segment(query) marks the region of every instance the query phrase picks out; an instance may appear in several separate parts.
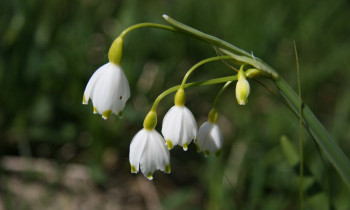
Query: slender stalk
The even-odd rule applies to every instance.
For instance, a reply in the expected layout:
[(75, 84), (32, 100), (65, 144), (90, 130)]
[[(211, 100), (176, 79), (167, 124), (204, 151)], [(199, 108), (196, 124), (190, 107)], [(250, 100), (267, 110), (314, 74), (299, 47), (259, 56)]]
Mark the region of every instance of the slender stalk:
[(177, 28), (186, 32), (191, 35), (195, 36), (195, 37), (203, 39), (203, 40), (215, 45), (217, 45), (241, 54), (248, 56), (250, 56), (251, 55), (247, 52), (225, 41), (211, 35), (206, 34), (196, 29), (190, 27), (182, 23), (175, 20), (168, 16), (169, 15), (164, 14), (163, 17), (167, 22)]
[(185, 75), (181, 84), (182, 88), (184, 86), (188, 78), (192, 72), (200, 66), (207, 63), (219, 60), (232, 59), (230, 56), (218, 56), (214, 57), (208, 58), (199, 62), (190, 68), (188, 72)]
[(181, 32), (183, 32), (207, 42), (211, 44), (219, 47), (219, 50), (226, 54), (229, 52), (235, 54), (235, 57), (232, 57), (238, 61), (242, 61), (241, 59), (245, 60), (239, 64), (246, 63), (247, 63), (264, 72), (271, 75), (276, 78), (278, 77), (278, 73), (271, 67), (255, 56), (223, 40), (211, 35), (206, 34), (200, 31), (175, 20), (166, 15), (163, 15), (163, 17), (168, 23)]
[(219, 92), (216, 97), (213, 105), (213, 108), (216, 109), (217, 104), (224, 91), (228, 88), (227, 87), (233, 83), (233, 81), (229, 81), (225, 83), (225, 84)]
[[(184, 88), (188, 88), (200, 86), (204, 86), (211, 85), (228, 82), (231, 81), (235, 81), (237, 80), (237, 76), (235, 74), (234, 76), (230, 76), (213, 79), (210, 80), (197, 82), (187, 83), (182, 87)], [(163, 92), (158, 96), (154, 102), (151, 110), (154, 111), (156, 111), (158, 105), (161, 100), (166, 96), (178, 90), (181, 86), (182, 85), (179, 85), (172, 87)]]
[(303, 131), (302, 133), (303, 125), (303, 114), (302, 107), (301, 90), (300, 73), (298, 55), (296, 45), (294, 40), (294, 50), (296, 59), (297, 69), (298, 87), (299, 105), (298, 103), (299, 113), (299, 153), (300, 157), (299, 174), (300, 181), (299, 192), (299, 205), (301, 210), (303, 209), (303, 199), (304, 185), (303, 181), (304, 181), (303, 177), (304, 173), (304, 164), (303, 145)]
[(140, 23), (129, 27), (123, 31), (121, 33), (119, 36), (120, 38), (124, 38), (125, 35), (131, 31), (132, 31), (136, 29), (148, 27), (157, 28), (170, 31), (176, 32), (178, 31), (174, 28), (170, 26), (160, 24), (152, 23)]

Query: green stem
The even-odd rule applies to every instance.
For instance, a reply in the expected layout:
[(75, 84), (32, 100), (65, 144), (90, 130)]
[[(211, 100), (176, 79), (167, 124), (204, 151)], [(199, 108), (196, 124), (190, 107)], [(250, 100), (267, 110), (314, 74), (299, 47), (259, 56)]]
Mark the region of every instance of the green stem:
[(303, 125), (303, 112), (302, 107), (301, 90), (300, 73), (298, 55), (296, 45), (294, 40), (294, 49), (296, 60), (297, 67), (298, 89), (298, 98), (299, 102), (298, 106), (299, 110), (299, 151), (300, 155), (299, 176), (300, 180), (299, 193), (299, 205), (301, 210), (303, 209), (303, 201), (304, 181), (303, 177), (304, 173), (304, 164), (303, 145), (303, 131), (302, 133)]
[(232, 84), (233, 81), (230, 81), (226, 82), (226, 83), (219, 92), (216, 97), (213, 105), (213, 108), (216, 109), (217, 104), (224, 91), (226, 90), (228, 86)]
[[(187, 83), (182, 87), (184, 88), (188, 88), (200, 86), (204, 86), (211, 85), (228, 82), (231, 81), (235, 81), (237, 80), (237, 76), (235, 74), (234, 76), (230, 76), (213, 79), (210, 80), (197, 82)], [(181, 86), (182, 85), (179, 85), (172, 87), (163, 92), (158, 96), (154, 102), (151, 110), (154, 111), (156, 111), (158, 105), (161, 100), (166, 96), (178, 90)]]
[(125, 35), (131, 31), (137, 29), (147, 27), (157, 28), (170, 31), (176, 32), (178, 31), (174, 28), (170, 26), (160, 24), (152, 23), (140, 23), (129, 27), (123, 31), (121, 33), (119, 36), (120, 38), (124, 38)]
[(184, 86), (188, 78), (192, 72), (200, 66), (207, 63), (219, 60), (232, 59), (230, 56), (218, 56), (214, 57), (208, 58), (199, 62), (190, 68), (188, 72), (185, 75), (181, 84), (182, 88)]
[(168, 23), (172, 25), (176, 28), (185, 32), (187, 32), (186, 33), (201, 39), (212, 44), (219, 46), (224, 48), (247, 56), (252, 56), (249, 53), (225, 41), (211, 35), (206, 34), (198, 30), (188, 26), (182, 23), (175, 20), (168, 16), (169, 15), (164, 14), (163, 17)]
[[(219, 50), (228, 55), (232, 56), (233, 53), (235, 55), (234, 59), (241, 62), (237, 64), (239, 65), (243, 63), (247, 63), (264, 72), (272, 77), (277, 78), (279, 74), (271, 67), (265, 63), (260, 59), (245, 51), (229, 43), (214, 36), (206, 34), (200, 31), (175, 20), (166, 15), (163, 15), (163, 18), (171, 25), (180, 32), (183, 32), (195, 37), (196, 38), (200, 39), (220, 48)], [(226, 53), (232, 53), (231, 55)]]
[[(335, 168), (343, 179), (343, 180), (347, 185), (350, 189), (350, 163), (347, 157), (337, 144), (330, 136), (326, 130), (323, 126), (318, 120), (312, 112), (306, 105), (302, 103), (303, 121), (304, 126), (315, 140)], [(275, 82), (280, 91), (281, 94), (284, 98), (289, 106), (298, 117), (300, 115), (298, 107), (299, 107), (299, 98), (297, 94), (293, 90), (282, 78), (278, 79)]]

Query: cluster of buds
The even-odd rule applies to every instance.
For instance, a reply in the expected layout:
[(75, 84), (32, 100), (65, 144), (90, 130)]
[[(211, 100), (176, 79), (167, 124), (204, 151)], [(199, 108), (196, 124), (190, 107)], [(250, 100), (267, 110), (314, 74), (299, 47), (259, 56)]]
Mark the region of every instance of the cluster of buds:
[[(156, 170), (160, 170), (169, 173), (171, 172), (170, 163), (170, 150), (177, 145), (181, 146), (185, 152), (190, 144), (193, 140), (196, 145), (198, 152), (203, 152), (205, 156), (212, 154), (219, 155), (223, 144), (223, 135), (217, 123), (218, 115), (216, 104), (217, 100), (208, 115), (208, 120), (203, 123), (198, 130), (196, 121), (191, 111), (185, 105), (186, 99), (184, 87), (185, 87), (185, 78), (182, 85), (178, 88), (174, 98), (174, 106), (166, 113), (162, 122), (161, 134), (155, 130), (157, 123), (157, 115), (156, 111), (157, 103), (145, 117), (143, 127), (133, 138), (130, 145), (129, 158), (132, 173), (138, 173), (140, 170), (149, 180), (153, 179), (153, 174)], [(103, 119), (107, 119), (112, 113), (120, 117), (127, 101), (130, 97), (130, 89), (128, 81), (120, 65), (123, 49), (123, 39), (119, 36), (113, 43), (108, 54), (109, 62), (101, 67), (93, 74), (86, 87), (83, 97), (83, 104), (87, 104), (90, 98), (93, 105), (93, 113), (97, 114), (101, 114)], [(250, 87), (248, 82), (242, 65), (237, 75), (236, 92), (236, 96), (237, 100), (240, 105), (245, 105), (250, 91)]]

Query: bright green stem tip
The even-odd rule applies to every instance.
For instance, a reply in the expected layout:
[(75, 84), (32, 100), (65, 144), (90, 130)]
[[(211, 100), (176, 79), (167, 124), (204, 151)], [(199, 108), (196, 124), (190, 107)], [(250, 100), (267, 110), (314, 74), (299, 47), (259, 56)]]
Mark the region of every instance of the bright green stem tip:
[(156, 127), (157, 123), (157, 113), (155, 111), (151, 110), (146, 116), (144, 120), (144, 121), (143, 125), (146, 130), (152, 130)]
[(116, 65), (120, 65), (122, 57), (123, 49), (123, 40), (120, 36), (113, 41), (113, 42), (110, 48), (108, 53), (108, 57), (110, 62), (116, 64)]
[(241, 65), (240, 69), (238, 73), (237, 78), (238, 80), (242, 79), (246, 79), (246, 75), (243, 69), (244, 69), (244, 65)]
[(212, 123), (216, 123), (218, 116), (217, 110), (215, 108), (211, 109), (211, 110), (208, 115), (208, 122)]
[(184, 106), (185, 102), (186, 102), (186, 98), (184, 88), (181, 87), (176, 93), (175, 95), (174, 102), (176, 106)]

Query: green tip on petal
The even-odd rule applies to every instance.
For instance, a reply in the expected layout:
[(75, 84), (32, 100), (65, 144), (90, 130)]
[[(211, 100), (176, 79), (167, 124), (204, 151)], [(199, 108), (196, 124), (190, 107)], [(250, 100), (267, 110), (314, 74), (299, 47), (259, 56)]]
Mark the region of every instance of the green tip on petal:
[(150, 181), (151, 180), (153, 179), (153, 176), (151, 172), (149, 173), (148, 173), (147, 177)]
[(97, 108), (94, 106), (93, 109), (93, 114), (97, 114), (98, 112)]
[(120, 111), (119, 113), (118, 111), (118, 117), (121, 118), (122, 118), (123, 112), (124, 111)]
[(165, 169), (165, 173), (169, 173), (167, 174), (171, 173), (171, 168), (169, 163), (168, 165), (166, 165)]
[(167, 139), (166, 142), (168, 148), (170, 151), (173, 147), (173, 144), (171, 140)]
[(137, 173), (135, 166), (131, 165), (130, 164), (131, 168), (131, 173)]
[(205, 150), (204, 153), (204, 154), (206, 157), (210, 155), (210, 151), (209, 150)]
[(83, 95), (83, 99), (82, 103), (85, 104), (87, 104), (86, 100), (85, 95)]
[(111, 115), (112, 111), (113, 110), (107, 110), (103, 112), (102, 115), (103, 119), (106, 119)]
[(186, 151), (188, 150), (188, 143), (185, 143), (183, 146), (183, 150)]
[(221, 153), (221, 149), (217, 150), (219, 151), (216, 151), (215, 155), (218, 157)]

